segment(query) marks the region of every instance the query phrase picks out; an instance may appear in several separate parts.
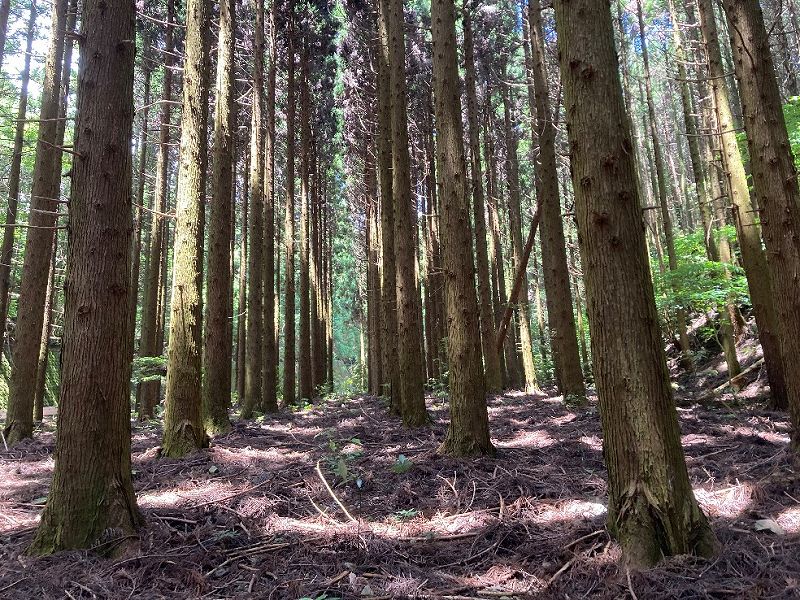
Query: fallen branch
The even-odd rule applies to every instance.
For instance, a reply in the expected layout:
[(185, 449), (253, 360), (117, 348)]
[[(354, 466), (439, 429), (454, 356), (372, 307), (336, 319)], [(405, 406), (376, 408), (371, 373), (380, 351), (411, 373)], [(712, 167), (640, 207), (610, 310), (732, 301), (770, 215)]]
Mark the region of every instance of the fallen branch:
[(722, 390), (731, 385), (735, 385), (739, 381), (746, 375), (757, 369), (764, 363), (764, 359), (761, 358), (737, 375), (711, 390), (711, 391), (696, 399), (695, 401), (699, 403), (713, 398), (719, 394)]
[(351, 522), (358, 523), (357, 519), (354, 518), (341, 501), (335, 493), (327, 481), (322, 472), (320, 466), (320, 461), (318, 461), (316, 465), (316, 471), (319, 477), (323, 483), (326, 489), (331, 496), (334, 500)]

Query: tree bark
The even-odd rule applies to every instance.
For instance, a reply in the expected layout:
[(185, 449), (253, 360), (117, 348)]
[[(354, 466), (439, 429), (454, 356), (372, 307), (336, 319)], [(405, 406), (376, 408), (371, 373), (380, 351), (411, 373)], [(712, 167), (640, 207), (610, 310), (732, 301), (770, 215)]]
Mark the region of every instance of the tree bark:
[(241, 417), (248, 420), (260, 406), (262, 399), (263, 340), (263, 300), (262, 277), (263, 245), (261, 241), (263, 236), (265, 147), (264, 142), (264, 19), (265, 13), (264, 0), (255, 0), (255, 10), (252, 91), (250, 162), (250, 190), (248, 223), (250, 244), (248, 248), (247, 263), (248, 280), (247, 301), (245, 375), (245, 387), (241, 405)]
[(30, 227), (27, 232), (17, 314), (7, 414), (4, 434), (10, 446), (32, 435), (35, 386), (47, 287), (50, 270), (50, 256), (57, 223), (59, 203), (62, 152), (58, 143), (58, 118), (60, 114), (60, 85), (66, 26), (67, 0), (58, 0), (53, 4), (51, 40), (46, 62), (41, 103), (39, 130), (31, 193)]
[(82, 15), (82, 48), (78, 82), (78, 109), (70, 207), (70, 228), (66, 291), (64, 343), (55, 468), (48, 499), (30, 554), (48, 554), (61, 550), (91, 547), (102, 553), (115, 553), (127, 545), (142, 522), (131, 483), (129, 399), (130, 366), (128, 350), (131, 227), (131, 143), (133, 116), (133, 80), (135, 53), (134, 4), (126, 1), (84, 0)]
[(745, 273), (747, 280), (771, 390), (772, 402), (775, 407), (786, 408), (788, 403), (784, 360), (779, 339), (779, 324), (776, 312), (777, 300), (761, 239), (761, 228), (752, 204), (746, 175), (735, 133), (735, 127), (727, 88), (724, 84), (724, 71), (717, 27), (711, 0), (698, 0), (699, 16), (702, 33), (705, 41), (712, 100), (716, 117), (716, 129), (721, 145), (721, 158), (729, 196), (733, 207), (735, 224)]
[(584, 402), (586, 393), (581, 366), (570, 285), (559, 188), (555, 142), (557, 132), (549, 97), (547, 71), (545, 61), (545, 47), (539, 0), (530, 0), (528, 6), (532, 67), (531, 71), (535, 104), (536, 132), (540, 149), (538, 170), (536, 179), (537, 195), (541, 200), (541, 233), (542, 263), (545, 287), (549, 331), (558, 388), (566, 400), (580, 403)]
[(450, 403), (450, 423), (446, 437), (439, 450), (443, 453), (458, 456), (493, 454), (494, 450), (489, 437), (489, 427), (480, 339), (475, 333), (479, 328), (479, 312), (475, 284), (475, 270), (472, 253), (472, 236), (467, 185), (466, 161), (461, 113), (455, 25), (455, 8), (453, 0), (432, 0), (431, 10), (433, 44), (432, 59), (435, 116), (437, 125), (437, 157), (441, 170), (441, 226), (447, 326)]
[[(800, 370), (800, 288), (797, 274), (800, 267), (800, 193), (793, 154), (790, 146), (774, 67), (769, 49), (769, 41), (760, 6), (756, 3), (733, 0), (724, 0), (723, 5), (729, 26), (736, 76), (738, 81), (753, 176), (753, 186), (758, 202), (777, 319), (777, 331), (783, 359), (787, 399), (792, 422), (792, 449), (800, 451), (800, 380), (796, 375)], [(748, 216), (738, 209), (736, 217), (741, 220)]]
[(424, 395), (424, 369), (419, 344), (422, 336), (420, 300), (417, 291), (415, 260), (415, 234), (411, 180), (406, 96), (405, 47), (403, 0), (388, 0), (388, 20), (389, 64), (391, 95), (392, 164), (394, 213), (398, 333), (399, 379), (403, 424), (408, 427), (424, 426), (428, 421)]
[(181, 125), (180, 159), (178, 173), (172, 290), (162, 456), (181, 457), (208, 444), (202, 421), (202, 301), (205, 192), (207, 160), (207, 141), (206, 134), (208, 114), (210, 29), (210, 9), (208, 0), (188, 0), (186, 7), (186, 36), (183, 78), (183, 107)]
[(212, 196), (210, 208), (208, 251), (207, 296), (203, 357), (204, 378), (203, 383), (203, 421), (206, 433), (215, 436), (230, 429), (228, 413), (231, 397), (231, 375), (232, 349), (230, 299), (232, 282), (231, 263), (231, 248), (234, 189), (234, 130), (237, 122), (236, 113), (234, 70), (235, 56), (236, 0), (221, 0), (219, 10), (219, 32), (217, 53), (216, 102), (212, 166)]
[[(7, 322), (10, 299), (12, 264), (15, 252), (15, 225), (17, 219), (24, 137), (26, 121), (32, 50), (37, 14), (36, 3), (32, 1), (26, 36), (26, 47), (20, 79), (21, 84), (14, 141), (8, 178), (8, 199), (2, 245), (0, 249), (0, 354), (4, 353), (6, 337)], [(5, 31), (3, 16), (4, 10), (6, 22), (8, 15), (8, 1), (0, 7), (0, 31)], [(0, 42), (0, 53), (4, 45), (4, 38)]]
[(476, 84), (474, 46), (471, 12), (465, 9), (462, 19), (464, 35), (464, 58), (471, 174), (472, 209), (475, 226), (475, 241), (479, 302), (479, 318), (486, 386), (488, 393), (498, 393), (502, 391), (502, 372), (499, 353), (496, 346), (487, 242), (487, 235), (483, 178), (480, 150), (480, 131)]
[(587, 0), (555, 0), (556, 21), (577, 216), (592, 336), (594, 366), (604, 438), (604, 450), (609, 482), (608, 528), (619, 540), (629, 563), (648, 566), (669, 555), (692, 553), (708, 556), (714, 552), (715, 541), (709, 525), (694, 498), (685, 464), (651, 283), (629, 123), (623, 98), (609, 4)]

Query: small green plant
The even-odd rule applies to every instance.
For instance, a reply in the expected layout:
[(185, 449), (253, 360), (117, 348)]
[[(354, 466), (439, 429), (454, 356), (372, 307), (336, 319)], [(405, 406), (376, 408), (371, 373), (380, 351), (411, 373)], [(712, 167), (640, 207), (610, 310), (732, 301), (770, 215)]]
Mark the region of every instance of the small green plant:
[(414, 467), (414, 463), (404, 455), (400, 454), (392, 466), (392, 471), (399, 474), (407, 473), (409, 471)]
[(394, 513), (394, 518), (399, 521), (407, 521), (412, 519), (419, 514), (419, 510), (411, 508), (413, 509), (403, 509), (399, 510)]

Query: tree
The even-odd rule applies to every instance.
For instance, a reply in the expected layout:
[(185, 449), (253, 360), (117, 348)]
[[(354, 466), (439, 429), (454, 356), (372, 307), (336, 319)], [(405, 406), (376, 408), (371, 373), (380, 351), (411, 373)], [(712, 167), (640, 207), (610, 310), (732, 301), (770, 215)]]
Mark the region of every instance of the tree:
[(42, 92), (39, 130), (31, 193), (31, 211), (25, 247), (22, 277), (20, 285), (16, 327), (16, 342), (13, 353), (8, 410), (4, 434), (10, 445), (32, 436), (36, 374), (44, 316), (44, 308), (50, 271), (50, 257), (57, 224), (56, 217), (60, 203), (61, 147), (58, 143), (58, 119), (60, 112), (60, 87), (66, 25), (67, 0), (58, 0), (53, 4), (51, 42), (47, 57)]
[(222, 433), (229, 428), (228, 408), (230, 404), (232, 347), (230, 311), (230, 297), (232, 282), (231, 261), (232, 213), (234, 183), (233, 168), (235, 151), (233, 134), (236, 121), (236, 111), (234, 77), (236, 5), (235, 0), (223, 0), (220, 4), (220, 20), (217, 62), (216, 103), (212, 168), (212, 196), (209, 227), (207, 293), (203, 362), (205, 375), (203, 389), (203, 418), (206, 431), (210, 434)]
[(572, 175), (592, 337), (594, 366), (604, 437), (604, 449), (609, 481), (608, 523), (613, 534), (618, 538), (630, 563), (649, 565), (668, 555), (691, 553), (707, 556), (714, 552), (715, 540), (707, 521), (694, 498), (686, 469), (650, 279), (629, 122), (623, 98), (609, 4), (585, 0), (556, 0), (554, 7), (569, 140)]
[[(21, 84), (14, 140), (8, 182), (8, 199), (2, 243), (0, 250), (0, 353), (4, 352), (9, 303), (10, 299), (9, 295), (11, 284), (11, 265), (14, 254), (14, 246), (22, 166), (22, 158), (28, 99), (28, 90), (30, 79), (32, 49), (37, 15), (36, 3), (32, 1), (26, 36), (25, 56), (20, 76)], [(0, 8), (0, 25), (4, 30), (1, 11), (6, 10), (6, 21), (8, 2)], [(1, 49), (5, 40), (0, 40)]]
[(415, 212), (412, 205), (411, 181), (406, 90), (406, 74), (403, 0), (388, 0), (388, 58), (391, 92), (392, 172), (393, 179), (392, 190), (394, 209), (394, 241), (395, 253), (398, 326), (399, 390), (392, 390), (393, 396), (399, 392), (404, 426), (415, 427), (426, 425), (428, 418), (425, 405), (423, 383), (424, 369), (420, 344), (422, 337), (420, 300), (417, 291), (415, 249)]
[(296, 296), (295, 281), (295, 173), (296, 87), (295, 30), (295, 18), (293, 4), (289, 3), (287, 41), (287, 111), (286, 120), (287, 126), (286, 173), (286, 195), (284, 228), (285, 246), (284, 323), (285, 330), (284, 345), (283, 397), (285, 403), (293, 404), (296, 399), (296, 352), (295, 313)]
[(557, 384), (564, 397), (581, 403), (585, 400), (585, 390), (578, 346), (569, 277), (559, 189), (555, 142), (557, 130), (549, 96), (547, 71), (545, 61), (545, 45), (541, 19), (541, 9), (539, 0), (528, 0), (528, 18), (531, 52), (531, 73), (536, 119), (536, 131), (540, 152), (536, 179), (537, 195), (541, 200), (541, 245), (548, 320)]
[(301, 146), (300, 157), (300, 285), (299, 310), (300, 314), (299, 333), (299, 394), (302, 399), (311, 400), (314, 394), (311, 349), (311, 272), (311, 176), (311, 104), (309, 85), (309, 49), (308, 32), (304, 31), (303, 46), (301, 53), (300, 96), (300, 142)]
[(202, 297), (205, 187), (207, 158), (206, 130), (208, 113), (209, 35), (210, 8), (207, 0), (188, 0), (186, 7), (186, 35), (183, 77), (183, 103), (176, 215), (170, 324), (162, 456), (181, 457), (198, 448), (204, 447), (208, 442), (202, 422), (201, 356), (202, 342)]
[(482, 163), (481, 165), (479, 112), (477, 100), (473, 31), (471, 11), (466, 8), (462, 18), (464, 34), (464, 57), (471, 174), (471, 184), (475, 230), (475, 242), (479, 299), (479, 318), (486, 385), (488, 391), (495, 393), (502, 390), (502, 371), (499, 353), (496, 348), (496, 342), (488, 252)]
[(447, 436), (439, 451), (458, 456), (494, 453), (490, 440), (480, 339), (475, 333), (479, 329), (479, 314), (475, 284), (475, 270), (472, 253), (472, 239), (467, 192), (466, 162), (459, 92), (455, 26), (455, 8), (453, 0), (433, 0), (431, 7), (433, 30), (433, 76), (437, 133), (437, 159), (442, 170), (441, 225), (447, 323), (450, 400), (450, 423)]
[(760, 6), (756, 3), (737, 0), (724, 0), (723, 5), (730, 33), (734, 67), (739, 87), (753, 178), (753, 188), (757, 198), (778, 325), (778, 332), (784, 367), (787, 397), (792, 423), (792, 449), (800, 452), (800, 379), (796, 375), (800, 370), (800, 286), (797, 275), (800, 265), (800, 192), (794, 158), (789, 142), (768, 36)]
[(47, 554), (66, 549), (91, 547), (108, 554), (126, 545), (142, 521), (132, 489), (130, 451), (128, 324), (132, 219), (131, 206), (131, 144), (133, 115), (134, 31), (135, 7), (130, 1), (84, 0), (83, 5), (75, 149), (76, 159), (73, 165), (62, 372), (64, 377), (60, 395), (56, 457), (53, 481), (43, 515), (30, 551), (34, 554)]

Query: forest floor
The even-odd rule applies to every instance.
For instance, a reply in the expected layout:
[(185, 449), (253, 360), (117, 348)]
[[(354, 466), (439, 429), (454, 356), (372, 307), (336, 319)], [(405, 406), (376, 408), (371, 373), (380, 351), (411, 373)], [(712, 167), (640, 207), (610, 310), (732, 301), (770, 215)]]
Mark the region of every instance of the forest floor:
[(24, 554), (42, 509), (53, 467), (54, 425), (49, 421), (36, 438), (0, 455), (0, 598), (263, 598), (268, 599), (459, 598), (800, 598), (800, 476), (789, 464), (787, 415), (766, 411), (763, 401), (763, 374), (753, 371), (754, 380), (738, 397), (723, 396), (697, 404), (691, 398), (706, 393), (725, 377), (716, 361), (675, 383), (685, 452), (695, 492), (718, 537), (721, 551), (711, 560), (687, 557), (670, 558), (654, 569), (631, 573), (620, 566), (620, 550), (605, 531), (606, 488), (596, 401), (582, 409), (570, 409), (557, 397), (508, 394), (491, 400), (490, 414), (497, 457), (458, 461), (435, 454), (447, 426), (446, 400), (429, 397), (431, 427), (405, 431), (379, 398), (363, 397), (331, 401), (249, 422), (237, 421), (231, 433), (215, 439), (211, 448), (181, 461), (158, 458), (160, 431), (155, 425), (136, 426), (133, 439), (134, 481), (140, 507), (147, 521), (136, 553), (110, 560), (82, 551), (35, 559)]

